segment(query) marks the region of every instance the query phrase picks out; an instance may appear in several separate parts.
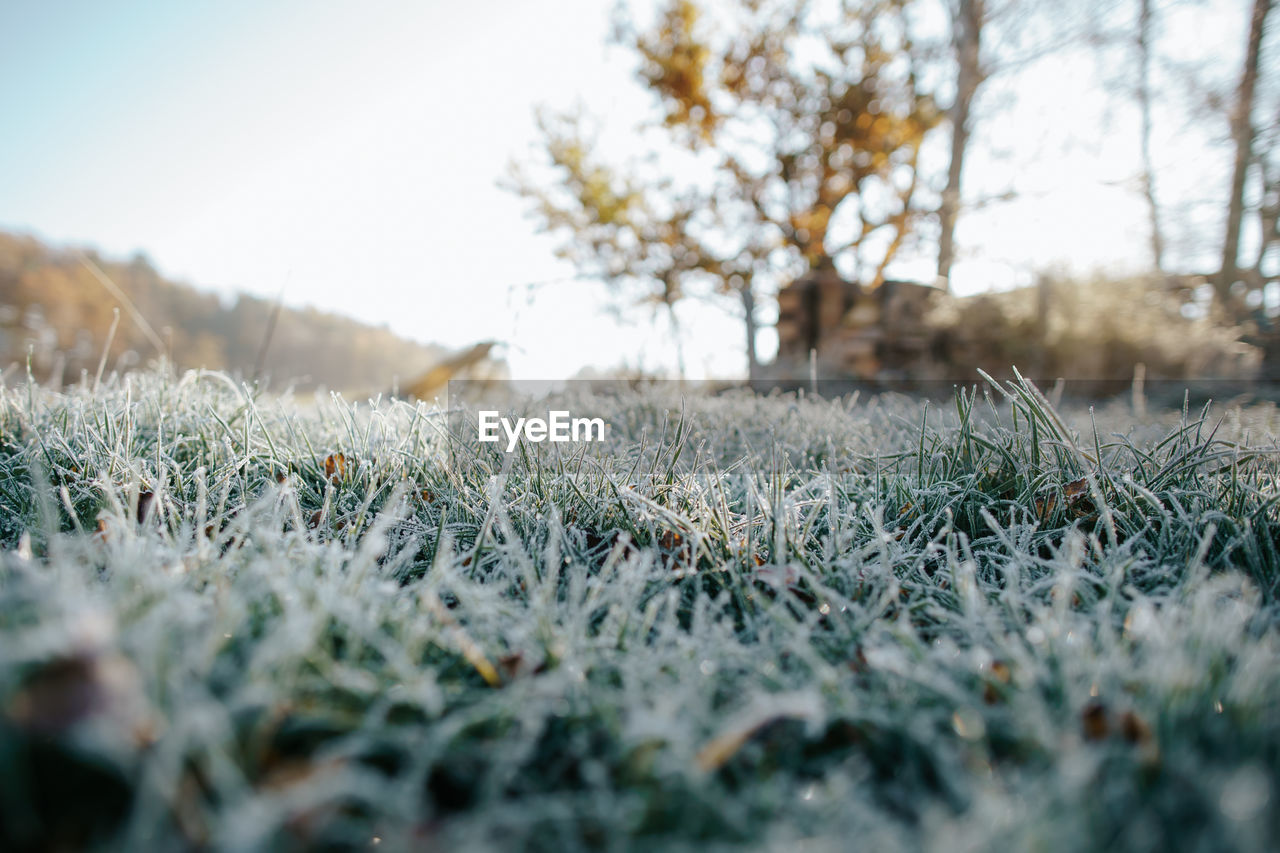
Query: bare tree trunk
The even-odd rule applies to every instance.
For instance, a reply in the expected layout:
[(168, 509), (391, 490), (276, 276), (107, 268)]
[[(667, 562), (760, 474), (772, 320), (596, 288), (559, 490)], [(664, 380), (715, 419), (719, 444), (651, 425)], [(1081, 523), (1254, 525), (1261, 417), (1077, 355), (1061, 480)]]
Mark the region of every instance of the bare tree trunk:
[(958, 65), (956, 94), (949, 116), (952, 129), (950, 160), (946, 187), (943, 192), (939, 213), (940, 231), (937, 270), (938, 280), (949, 290), (949, 278), (954, 259), (954, 232), (959, 213), (963, 167), (971, 130), (971, 111), (974, 98), (984, 78), (981, 62), (981, 33), (983, 21), (983, 0), (956, 0), (952, 26), (952, 43)]
[(1162, 275), (1164, 271), (1164, 244), (1159, 207), (1155, 187), (1155, 170), (1151, 150), (1152, 124), (1152, 96), (1150, 82), (1150, 75), (1152, 56), (1151, 38), (1152, 24), (1152, 0), (1140, 0), (1137, 40), (1139, 67), (1139, 79), (1137, 93), (1141, 116), (1142, 190), (1148, 209), (1153, 270)]
[(1274, 245), (1280, 244), (1280, 176), (1268, 168), (1265, 161), (1262, 165), (1263, 201), (1258, 214), (1261, 228), (1261, 239), (1257, 255), (1253, 267), (1253, 275), (1258, 281), (1266, 283), (1267, 279), (1264, 273), (1263, 266), (1268, 254)]
[(753, 287), (750, 281), (746, 281), (740, 290), (745, 316), (746, 350), (748, 365), (748, 382), (753, 385), (759, 377), (759, 367), (756, 347), (757, 325), (755, 314), (755, 299)]
[[(1261, 179), (1262, 198), (1258, 213), (1260, 228), (1260, 242), (1251, 273), (1254, 280), (1258, 282), (1258, 287), (1263, 287), (1278, 276), (1267, 276), (1263, 268), (1266, 260), (1273, 247), (1280, 246), (1280, 169), (1265, 155), (1257, 157)], [(1280, 127), (1280, 114), (1272, 122), (1272, 133), (1264, 144), (1275, 146), (1280, 139), (1275, 133)], [(1268, 148), (1267, 153), (1275, 149)]]
[(682, 381), (686, 379), (686, 364), (682, 328), (675, 310), (674, 302), (667, 302), (668, 315), (674, 341), (677, 367), (677, 378)]
[(1235, 152), (1221, 266), (1215, 285), (1220, 304), (1229, 310), (1231, 302), (1231, 287), (1239, 275), (1238, 256), (1244, 208), (1244, 189), (1251, 160), (1255, 133), (1252, 122), (1254, 98), (1260, 62), (1260, 49), (1266, 18), (1272, 6), (1272, 0), (1255, 0), (1251, 17), (1246, 53), (1231, 119), (1231, 131)]

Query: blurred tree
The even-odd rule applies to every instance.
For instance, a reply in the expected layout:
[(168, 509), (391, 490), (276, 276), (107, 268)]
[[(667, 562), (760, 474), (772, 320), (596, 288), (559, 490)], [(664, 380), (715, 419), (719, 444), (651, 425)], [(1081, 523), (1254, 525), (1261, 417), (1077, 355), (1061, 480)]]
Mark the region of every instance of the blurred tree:
[(1230, 118), (1231, 138), (1234, 155), (1220, 270), (1214, 283), (1220, 304), (1232, 313), (1239, 313), (1241, 307), (1232, 289), (1240, 278), (1240, 243), (1246, 205), (1245, 200), (1246, 184), (1251, 167), (1258, 162), (1259, 152), (1254, 149), (1260, 135), (1254, 123), (1255, 98), (1262, 59), (1262, 48), (1266, 22), (1274, 0), (1254, 0), (1249, 23), (1243, 67), (1238, 81)]
[(1138, 110), (1138, 138), (1139, 172), (1135, 184), (1146, 208), (1151, 271), (1160, 274), (1165, 273), (1166, 255), (1163, 211), (1157, 191), (1158, 175), (1153, 146), (1155, 106), (1162, 93), (1155, 79), (1162, 56), (1158, 50), (1160, 13), (1168, 11), (1180, 1), (1173, 0), (1158, 10), (1153, 0), (1136, 0), (1131, 8), (1132, 16), (1126, 14), (1126, 7), (1096, 0), (1086, 0), (1090, 25), (1086, 40), (1096, 52), (1104, 68), (1114, 70), (1102, 72), (1106, 91), (1118, 93), (1126, 101), (1131, 100)]
[(749, 0), (706, 8), (690, 0), (670, 0), (647, 29), (621, 20), (616, 38), (639, 57), (639, 80), (657, 99), (661, 121), (648, 127), (668, 146), (661, 175), (602, 163), (580, 116), (539, 116), (545, 149), (544, 170), (535, 176), (528, 165), (513, 167), (512, 188), (531, 200), (544, 228), (567, 238), (558, 251), (584, 274), (598, 276), (615, 287), (638, 287), (649, 301), (668, 308), (696, 288), (739, 298), (743, 310), (749, 376), (757, 376), (756, 307), (760, 292), (810, 271), (836, 268), (852, 279), (875, 287), (929, 210), (918, 201), (920, 147), (943, 117), (920, 73), (925, 57), (912, 38), (909, 21), (913, 0), (846, 0), (823, 8), (801, 0), (772, 3)]
[(1152, 151), (1153, 119), (1153, 93), (1151, 80), (1154, 57), (1154, 40), (1155, 19), (1152, 0), (1139, 0), (1134, 44), (1137, 68), (1137, 81), (1134, 91), (1140, 114), (1141, 191), (1147, 207), (1148, 215), (1152, 268), (1158, 274), (1164, 273), (1164, 241), (1159, 200), (1156, 191), (1156, 169)]
[(997, 106), (991, 103), (980, 109), (980, 94), (991, 80), (1011, 76), (1038, 62), (1099, 37), (1096, 31), (1099, 8), (1108, 0), (1075, 0), (1065, 3), (1040, 0), (942, 0), (948, 20), (945, 50), (953, 91), (946, 115), (951, 134), (946, 179), (937, 211), (939, 229), (936, 272), (939, 285), (947, 288), (956, 256), (955, 230), (963, 210), (980, 208), (992, 203), (1012, 200), (1017, 195), (1012, 187), (984, 198), (965, 200), (963, 190), (963, 175), (973, 137), (980, 122), (992, 120)]
[(989, 71), (983, 68), (982, 35), (987, 19), (986, 0), (951, 0), (949, 7), (951, 19), (951, 46), (954, 54), (956, 70), (955, 92), (948, 115), (951, 132), (950, 156), (946, 183), (939, 208), (939, 240), (937, 264), (937, 279), (948, 288), (955, 253), (954, 233), (960, 210), (963, 167), (972, 130), (972, 113), (977, 94)]
[(1258, 207), (1259, 243), (1257, 253), (1245, 277), (1255, 289), (1262, 289), (1268, 282), (1280, 279), (1280, 246), (1280, 103), (1274, 103), (1272, 107), (1270, 122), (1260, 131), (1255, 141), (1257, 151), (1256, 155), (1261, 185), (1260, 202)]

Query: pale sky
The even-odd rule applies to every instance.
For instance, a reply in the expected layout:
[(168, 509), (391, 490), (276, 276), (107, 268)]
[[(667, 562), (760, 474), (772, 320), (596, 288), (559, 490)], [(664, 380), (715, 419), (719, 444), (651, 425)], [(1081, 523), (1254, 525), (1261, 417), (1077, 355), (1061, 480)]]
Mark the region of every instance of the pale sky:
[[(624, 151), (635, 123), (651, 114), (649, 97), (633, 82), (630, 55), (606, 46), (611, 0), (505, 0), (366, 2), (210, 0), (5, 0), (0, 12), (0, 226), (125, 257), (141, 249), (167, 277), (226, 294), (239, 290), (348, 314), (420, 340), (458, 347), (483, 339), (499, 339), (517, 378), (566, 378), (584, 365), (672, 368), (675, 352), (666, 323), (637, 308), (618, 319), (601, 284), (567, 279), (529, 291), (525, 283), (569, 278), (574, 270), (553, 258), (554, 239), (538, 234), (522, 200), (496, 187), (510, 160), (531, 156), (536, 104), (566, 109), (580, 103), (604, 123), (606, 144)], [(1035, 269), (1062, 265), (1132, 269), (1141, 265), (1146, 239), (1143, 209), (1129, 186), (1137, 164), (1133, 117), (1118, 110), (1108, 119), (1091, 62), (1066, 56), (1029, 70), (1018, 86), (992, 86), (991, 97), (1012, 104), (979, 133), (990, 145), (977, 150), (966, 178), (974, 197), (1016, 182), (1023, 197), (963, 218), (958, 236), (964, 255), (954, 274), (957, 291), (966, 292), (1027, 282)], [(743, 375), (741, 320), (728, 303), (682, 305), (686, 358), (691, 375)], [(1234, 71), (1245, 29), (1241, 0), (1219, 0), (1197, 7), (1196, 24), (1170, 18), (1171, 31), (1183, 27)], [(1221, 162), (1203, 158), (1170, 176), (1179, 192), (1226, 193)], [(1172, 118), (1158, 129), (1158, 157), (1177, 164), (1185, 130)], [(901, 270), (924, 280), (928, 262)], [(759, 340), (764, 356), (775, 346), (767, 333)]]

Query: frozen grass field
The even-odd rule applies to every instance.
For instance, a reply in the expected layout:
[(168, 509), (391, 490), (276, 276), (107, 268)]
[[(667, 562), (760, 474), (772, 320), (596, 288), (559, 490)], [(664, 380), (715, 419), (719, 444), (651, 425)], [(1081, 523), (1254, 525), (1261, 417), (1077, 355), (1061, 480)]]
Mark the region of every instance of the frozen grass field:
[(970, 389), (947, 409), (893, 397), (854, 401), (735, 395), (680, 399), (660, 390), (568, 401), (567, 408), (608, 417), (606, 444), (524, 446), (512, 454), (449, 438), (441, 413), (401, 402), (305, 405), (253, 396), (221, 375), (151, 372), (59, 394), (27, 385), (2, 391), (0, 420), (0, 849), (478, 849), (1265, 850), (1280, 844), (1280, 494), (1274, 406), (1154, 411), (1137, 423), (1125, 405), (1057, 412), (1026, 385)]

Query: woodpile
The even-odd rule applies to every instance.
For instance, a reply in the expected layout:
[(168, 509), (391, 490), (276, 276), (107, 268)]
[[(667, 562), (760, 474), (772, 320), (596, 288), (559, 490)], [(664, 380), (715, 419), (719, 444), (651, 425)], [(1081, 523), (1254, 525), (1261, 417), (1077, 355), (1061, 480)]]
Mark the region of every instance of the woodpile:
[(957, 298), (935, 287), (892, 280), (873, 288), (846, 281), (833, 271), (815, 271), (779, 291), (779, 354), (766, 379), (780, 387), (797, 387), (810, 378), (909, 390), (936, 384), (975, 381), (980, 369), (998, 378), (1008, 378), (1015, 364), (1021, 374), (1047, 387), (1061, 379), (1071, 384), (1071, 393), (1106, 394), (1131, 385), (1136, 369), (1152, 381), (1202, 378), (1280, 380), (1280, 319), (1259, 314), (1244, 326), (1202, 322), (1187, 317), (1185, 306), (1197, 304), (1205, 278), (1194, 276), (1083, 282), (1062, 286), (1045, 276), (1034, 286)]
[(808, 373), (811, 350), (815, 353), (819, 377), (888, 381), (940, 376), (946, 369), (946, 340), (926, 323), (927, 312), (944, 294), (934, 287), (891, 279), (872, 289), (843, 279), (834, 271), (817, 271), (780, 290), (778, 327), (779, 347), (777, 366), (780, 373), (802, 376)]

